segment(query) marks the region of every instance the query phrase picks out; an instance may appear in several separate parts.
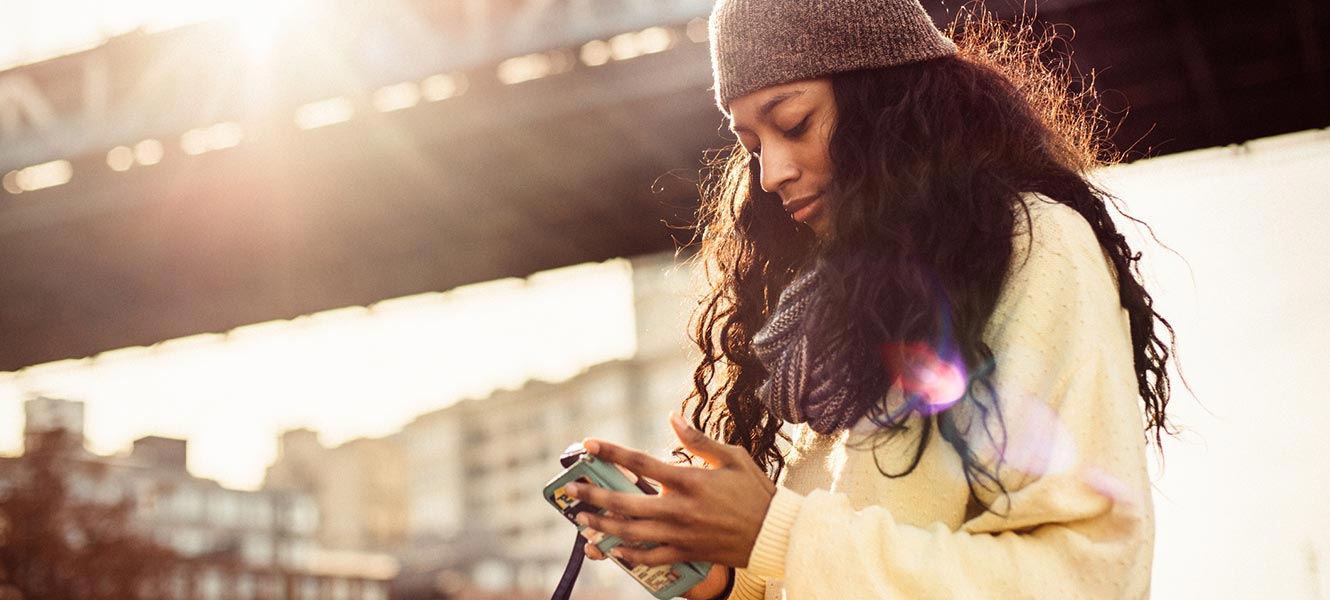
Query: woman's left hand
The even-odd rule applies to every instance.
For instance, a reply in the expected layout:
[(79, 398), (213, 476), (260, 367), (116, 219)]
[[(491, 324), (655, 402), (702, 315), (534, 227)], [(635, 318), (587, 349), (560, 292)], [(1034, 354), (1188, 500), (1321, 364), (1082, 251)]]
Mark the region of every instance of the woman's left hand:
[[(716, 442), (685, 423), (680, 415), (672, 414), (671, 424), (683, 447), (709, 464), (709, 469), (685, 465), (671, 465), (641, 452), (592, 438), (582, 443), (589, 453), (657, 482), (663, 487), (659, 495), (646, 495), (617, 492), (586, 484), (570, 484), (565, 491), (572, 497), (609, 511), (616, 516), (611, 517), (582, 512), (577, 519), (592, 529), (619, 537), (629, 543), (615, 548), (612, 554), (628, 562), (652, 566), (685, 561), (701, 560), (741, 568), (746, 566), (776, 488), (774, 484), (741, 447)], [(662, 544), (649, 549), (629, 548), (630, 543), (653, 542)]]

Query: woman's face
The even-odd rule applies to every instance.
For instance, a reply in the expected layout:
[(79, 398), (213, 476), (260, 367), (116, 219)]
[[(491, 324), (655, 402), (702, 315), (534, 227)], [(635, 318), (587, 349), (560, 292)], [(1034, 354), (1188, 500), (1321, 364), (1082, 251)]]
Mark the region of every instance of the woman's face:
[(778, 194), (785, 209), (793, 219), (807, 224), (820, 236), (828, 235), (831, 221), (826, 193), (831, 183), (832, 169), (829, 153), (829, 140), (836, 121), (836, 109), (831, 81), (827, 77), (772, 86), (736, 99), (730, 103), (731, 128), (747, 151), (759, 162), (761, 186), (767, 192)]

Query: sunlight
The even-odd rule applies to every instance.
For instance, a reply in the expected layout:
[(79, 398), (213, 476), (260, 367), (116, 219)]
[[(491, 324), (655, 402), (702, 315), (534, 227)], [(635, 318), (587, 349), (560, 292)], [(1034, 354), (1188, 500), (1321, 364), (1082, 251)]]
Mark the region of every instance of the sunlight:
[(281, 37), (289, 32), (295, 22), (308, 15), (308, 11), (312, 8), (306, 0), (235, 0), (224, 4), (224, 12), (219, 16), (232, 27), (239, 45), (251, 61), (260, 62), (267, 60), (276, 44)]
[(497, 389), (519, 387), (531, 379), (560, 382), (597, 363), (631, 357), (635, 351), (632, 268), (624, 259), (544, 271), (525, 279), (498, 280), (282, 320), (242, 326), (223, 334), (205, 334), (101, 353), (95, 357), (32, 366), (15, 373), (0, 373), (0, 454), (15, 454), (21, 445), (21, 402), (30, 394), (44, 394), (86, 401), (88, 449), (104, 455), (125, 451), (136, 437), (152, 434), (189, 439), (189, 469), (196, 475), (215, 479), (232, 488), (253, 489), (261, 483), (264, 468), (275, 458), (277, 438), (284, 429), (302, 426), (319, 430), (324, 443), (337, 444), (357, 437), (391, 435), (416, 416), (465, 397), (483, 397)]
[(224, 20), (230, 22), (237, 35), (237, 41), (251, 59), (258, 61), (267, 60), (276, 41), (301, 18), (308, 16), (315, 6), (310, 0), (131, 0), (120, 2), (101, 2), (97, 0), (45, 0), (6, 8), (9, 18), (0, 19), (0, 69), (36, 62), (98, 46), (113, 37), (137, 31), (154, 33), (208, 20)]

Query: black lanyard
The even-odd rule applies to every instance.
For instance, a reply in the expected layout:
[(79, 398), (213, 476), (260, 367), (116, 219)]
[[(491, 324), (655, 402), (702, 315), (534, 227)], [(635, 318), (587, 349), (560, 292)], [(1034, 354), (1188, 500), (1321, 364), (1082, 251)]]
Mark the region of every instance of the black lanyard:
[(587, 541), (579, 534), (575, 534), (575, 544), (563, 574), (550, 600), (569, 600), (584, 561), (584, 546)]
[[(585, 554), (584, 545), (588, 541), (576, 532), (574, 546), (562, 576), (550, 600), (569, 600), (584, 561)], [(564, 468), (568, 468), (578, 461), (585, 452), (580, 444), (572, 444), (560, 455), (560, 463)]]

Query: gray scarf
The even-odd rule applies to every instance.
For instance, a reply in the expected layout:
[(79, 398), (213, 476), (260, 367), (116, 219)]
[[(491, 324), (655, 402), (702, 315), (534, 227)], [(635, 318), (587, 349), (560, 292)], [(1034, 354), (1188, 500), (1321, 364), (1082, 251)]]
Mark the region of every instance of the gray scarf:
[(832, 335), (810, 315), (822, 314), (821, 305), (824, 295), (819, 292), (823, 283), (821, 268), (811, 268), (783, 290), (772, 315), (753, 338), (754, 351), (770, 375), (757, 392), (772, 414), (790, 423), (807, 423), (817, 433), (828, 434), (849, 427), (858, 416), (854, 412), (847, 384), (850, 380), (847, 359), (848, 345), (845, 336)]

